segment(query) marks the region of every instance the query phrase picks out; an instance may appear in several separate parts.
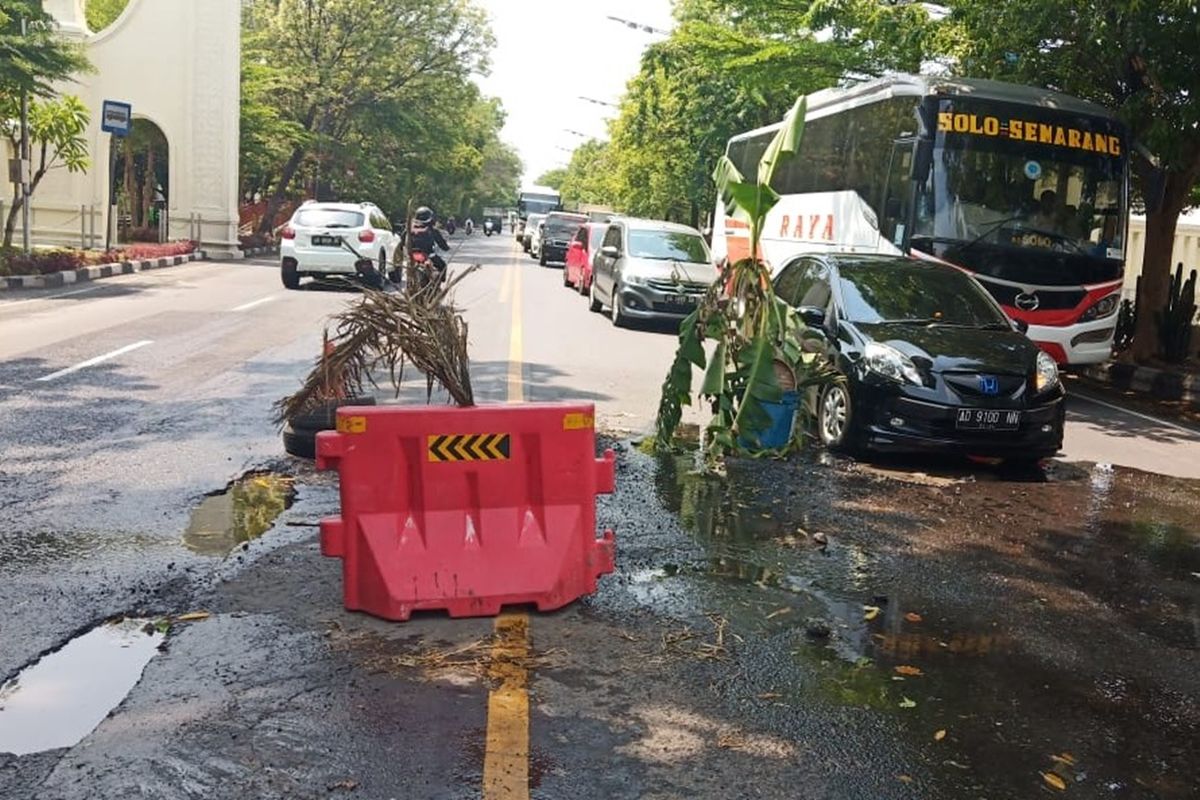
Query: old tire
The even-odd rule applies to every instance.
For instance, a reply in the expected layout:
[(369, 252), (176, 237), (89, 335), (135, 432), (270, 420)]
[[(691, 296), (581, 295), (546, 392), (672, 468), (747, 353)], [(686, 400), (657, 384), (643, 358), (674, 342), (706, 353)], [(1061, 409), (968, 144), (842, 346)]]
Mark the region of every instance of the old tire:
[(372, 406), (376, 404), (376, 398), (369, 396), (358, 396), (341, 400), (325, 402), (288, 420), (289, 427), (298, 432), (313, 432), (323, 430), (333, 430), (336, 426), (336, 410), (343, 406)]
[(283, 428), (282, 438), (285, 452), (293, 456), (309, 459), (314, 459), (316, 455), (316, 437), (318, 430), (295, 430), (290, 424)]

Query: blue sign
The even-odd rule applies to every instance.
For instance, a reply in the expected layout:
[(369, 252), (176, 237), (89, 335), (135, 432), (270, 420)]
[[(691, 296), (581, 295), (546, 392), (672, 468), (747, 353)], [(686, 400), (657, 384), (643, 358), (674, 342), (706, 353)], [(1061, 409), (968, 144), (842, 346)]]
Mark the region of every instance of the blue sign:
[(999, 394), (999, 384), (998, 377), (993, 375), (978, 375), (980, 392), (985, 395), (995, 395)]
[(1043, 170), (1039, 162), (1032, 160), (1025, 162), (1024, 169), (1024, 173), (1027, 178), (1031, 180), (1037, 180), (1041, 177)]
[(123, 137), (129, 134), (132, 123), (132, 109), (131, 104), (118, 101), (105, 100), (102, 107), (101, 124), (102, 131), (110, 133), (116, 136)]

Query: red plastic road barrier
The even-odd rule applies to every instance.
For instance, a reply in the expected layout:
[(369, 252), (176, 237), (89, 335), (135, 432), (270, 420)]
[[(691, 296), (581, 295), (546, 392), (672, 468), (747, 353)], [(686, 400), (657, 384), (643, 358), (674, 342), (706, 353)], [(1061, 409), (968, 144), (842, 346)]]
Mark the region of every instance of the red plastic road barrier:
[(322, 554), (343, 559), (344, 607), (393, 620), (407, 620), (413, 610), (444, 609), (453, 617), (498, 615), (503, 605), (532, 603), (544, 611), (560, 607), (596, 590), (598, 576), (612, 572), (614, 540), (611, 530), (596, 538), (595, 495), (615, 490), (615, 458), (611, 450), (596, 460), (593, 405), (522, 404), (465, 408), (393, 407), (344, 407), (337, 410), (337, 431), (320, 432), (317, 438), (317, 468), (339, 471), (342, 516), (321, 521)]

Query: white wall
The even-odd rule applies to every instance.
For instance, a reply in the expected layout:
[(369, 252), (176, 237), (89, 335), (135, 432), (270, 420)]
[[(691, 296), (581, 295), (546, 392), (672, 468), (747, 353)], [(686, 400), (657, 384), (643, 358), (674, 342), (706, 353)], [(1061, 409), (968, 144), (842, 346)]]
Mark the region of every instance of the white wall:
[[(1185, 279), (1191, 269), (1200, 269), (1200, 208), (1185, 213), (1179, 218), (1177, 226), (1171, 264), (1172, 273), (1178, 263), (1183, 262)], [(1141, 273), (1145, 246), (1146, 224), (1145, 217), (1133, 216), (1130, 221), (1128, 254), (1123, 291), (1123, 296), (1131, 300), (1135, 297), (1137, 280)]]
[(189, 238), (198, 234), (203, 247), (218, 256), (237, 256), (240, 68), (240, 0), (132, 0), (119, 19), (98, 35), (86, 31), (80, 0), (43, 0), (44, 7), (60, 21), (63, 34), (83, 41), (96, 71), (61, 87), (61, 92), (79, 95), (91, 112), (92, 122), (87, 133), (93, 167), (86, 174), (71, 175), (60, 169), (46, 176), (31, 204), (35, 242), (78, 245), (81, 238), (81, 207), (85, 229), (94, 208), (97, 245), (102, 246), (105, 233), (109, 135), (100, 131), (100, 110), (105, 98), (132, 103), (135, 117), (149, 118), (161, 128), (169, 143), (169, 186), (170, 238)]

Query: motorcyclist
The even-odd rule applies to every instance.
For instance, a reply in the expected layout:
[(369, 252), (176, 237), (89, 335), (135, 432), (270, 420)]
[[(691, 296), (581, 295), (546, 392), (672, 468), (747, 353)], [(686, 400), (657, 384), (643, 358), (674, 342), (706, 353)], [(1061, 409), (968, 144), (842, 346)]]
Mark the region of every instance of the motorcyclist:
[(444, 274), (447, 264), (436, 252), (436, 247), (448, 252), (450, 248), (442, 234), (434, 226), (434, 213), (430, 208), (422, 206), (416, 210), (412, 220), (407, 244), (410, 252), (419, 252), (426, 256), (438, 272)]
[(474, 223), (472, 218), (468, 217), (464, 224), (464, 228), (467, 235), (472, 235), (474, 228)]

